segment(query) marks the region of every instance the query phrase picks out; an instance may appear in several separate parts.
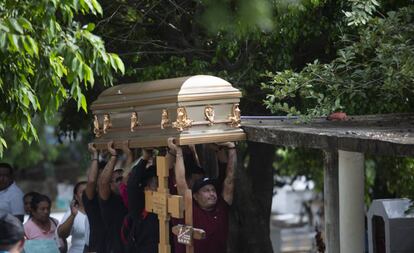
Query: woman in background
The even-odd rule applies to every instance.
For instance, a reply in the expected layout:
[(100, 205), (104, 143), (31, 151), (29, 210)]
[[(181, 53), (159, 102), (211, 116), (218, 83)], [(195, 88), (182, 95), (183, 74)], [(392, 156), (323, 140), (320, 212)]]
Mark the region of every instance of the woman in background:
[(59, 237), (66, 239), (67, 237), (72, 236), (71, 242), (71, 246), (68, 251), (68, 253), (82, 253), (84, 249), (85, 245), (85, 235), (87, 218), (81, 197), (86, 187), (86, 181), (81, 181), (76, 184), (74, 188), (74, 192), (73, 199), (71, 203), (70, 208), (65, 214), (61, 222), (58, 227), (57, 233)]
[[(35, 194), (32, 198), (30, 207), (31, 216), (28, 220), (24, 225), (24, 229), (27, 240), (42, 240), (44, 241), (39, 243), (47, 243), (47, 245), (52, 245), (57, 247), (55, 248), (63, 252), (65, 247), (63, 240), (59, 240), (56, 236), (56, 232), (58, 221), (50, 216), (51, 204), (51, 200), (47, 196), (40, 194)], [(48, 243), (53, 239), (54, 243)]]

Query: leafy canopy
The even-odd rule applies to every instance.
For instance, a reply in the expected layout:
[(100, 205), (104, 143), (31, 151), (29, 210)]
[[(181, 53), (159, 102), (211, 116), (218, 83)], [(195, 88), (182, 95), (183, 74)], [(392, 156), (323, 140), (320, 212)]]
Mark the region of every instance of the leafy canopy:
[(10, 0), (0, 1), (0, 146), (0, 156), (7, 145), (4, 136), (4, 130), (6, 126), (13, 129), (20, 139), (30, 142), (33, 138), (37, 139), (37, 132), (32, 122), (35, 115), (45, 120), (53, 117), (59, 108), (65, 101), (72, 99), (77, 102), (78, 109), (87, 110), (87, 103), (83, 91), (90, 88), (94, 85), (96, 77), (100, 77), (105, 84), (111, 84), (113, 79), (112, 69), (124, 73), (124, 66), (121, 60), (117, 55), (106, 52), (103, 41), (91, 32), (95, 25), (91, 23), (83, 26), (73, 17), (87, 14), (102, 15), (102, 8), (96, 0), (22, 0), (18, 1)]
[(266, 106), (274, 112), (280, 112), (299, 115), (317, 116), (326, 115), (334, 111), (342, 110), (352, 115), (363, 114), (370, 114), (413, 111), (414, 105), (413, 97), (414, 93), (414, 42), (412, 38), (414, 31), (414, 5), (396, 11), (389, 12), (386, 18), (373, 18), (365, 27), (360, 27), (356, 36), (344, 34), (340, 42), (345, 46), (338, 51), (337, 58), (330, 63), (322, 64), (317, 61), (308, 65), (299, 73), (290, 70), (274, 73), (268, 72), (267, 75), (271, 80), (262, 86), (269, 92), (265, 101)]

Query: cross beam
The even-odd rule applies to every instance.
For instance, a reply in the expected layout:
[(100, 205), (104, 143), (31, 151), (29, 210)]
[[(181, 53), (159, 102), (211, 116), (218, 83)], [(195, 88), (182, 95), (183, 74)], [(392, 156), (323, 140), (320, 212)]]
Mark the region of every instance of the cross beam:
[(206, 235), (205, 231), (201, 229), (195, 228), (193, 226), (192, 200), (192, 191), (188, 189), (185, 193), (185, 225), (180, 224), (172, 228), (172, 232), (177, 236), (177, 241), (182, 244), (186, 244), (186, 253), (193, 253), (194, 251), (193, 243), (193, 239), (202, 240), (200, 239), (205, 239)]
[(171, 253), (171, 246), (169, 240), (169, 222), (171, 217), (178, 218), (183, 218), (183, 200), (182, 196), (172, 195), (169, 193), (168, 184), (169, 169), (167, 165), (167, 161), (165, 157), (161, 156), (157, 156), (157, 166), (158, 186), (157, 191), (145, 191), (145, 209), (149, 212), (157, 214), (159, 221), (159, 236), (158, 253)]

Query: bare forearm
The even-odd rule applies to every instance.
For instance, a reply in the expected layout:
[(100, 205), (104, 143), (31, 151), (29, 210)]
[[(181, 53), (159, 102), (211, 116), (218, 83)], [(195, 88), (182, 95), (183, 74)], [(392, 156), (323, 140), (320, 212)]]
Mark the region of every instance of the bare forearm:
[(110, 160), (105, 167), (98, 181), (99, 186), (98, 189), (99, 195), (101, 199), (106, 200), (109, 198), (111, 189), (110, 188), (110, 184), (114, 167), (116, 163), (116, 156), (111, 156)]
[(93, 158), (92, 161), (91, 166), (89, 170), (88, 177), (88, 181), (86, 186), (85, 193), (88, 198), (88, 199), (92, 199), (95, 194), (97, 181), (98, 171), (98, 159)]
[(236, 151), (234, 148), (229, 150), (227, 167), (226, 170), (226, 176), (223, 183), (223, 197), (226, 202), (230, 205), (231, 205), (233, 200), (234, 184), (234, 169), (236, 164), (237, 154), (236, 156)]
[(177, 190), (179, 194), (179, 195), (184, 196), (185, 194), (185, 192), (188, 188), (185, 178), (185, 168), (183, 158), (182, 150), (180, 149), (181, 150), (177, 150), (176, 156), (175, 173), (176, 180), (177, 186)]
[(129, 168), (133, 162), (134, 160), (134, 156), (132, 151), (130, 150), (126, 152), (125, 152), (127, 159), (126, 157), (125, 168)]
[(74, 221), (74, 220), (76, 216), (72, 214), (70, 214), (70, 215), (66, 220), (65, 222), (60, 225), (59, 224), (58, 231), (58, 236), (65, 239), (70, 235), (70, 232), (72, 228)]

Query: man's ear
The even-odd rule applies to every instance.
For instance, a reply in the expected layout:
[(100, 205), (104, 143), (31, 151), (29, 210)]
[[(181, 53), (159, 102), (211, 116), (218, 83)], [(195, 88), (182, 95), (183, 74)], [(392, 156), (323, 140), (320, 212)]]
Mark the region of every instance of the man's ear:
[(198, 197), (199, 197), (197, 192), (193, 194), (194, 201), (195, 199), (198, 203)]

